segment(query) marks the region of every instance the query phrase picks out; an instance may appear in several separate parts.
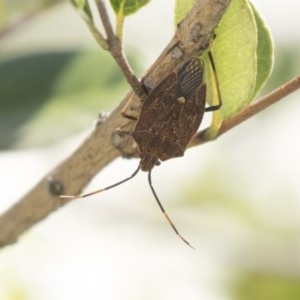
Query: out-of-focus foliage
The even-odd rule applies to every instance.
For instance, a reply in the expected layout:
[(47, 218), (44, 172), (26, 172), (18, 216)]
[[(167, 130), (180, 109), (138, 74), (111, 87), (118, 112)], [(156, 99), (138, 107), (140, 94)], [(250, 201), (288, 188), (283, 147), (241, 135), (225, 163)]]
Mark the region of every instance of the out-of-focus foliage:
[(65, 0), (32, 0), (28, 1), (18, 0), (0, 0), (0, 29), (1, 31), (1, 26), (5, 25), (4, 26), (12, 21), (15, 21), (24, 16), (28, 16), (33, 13), (43, 11), (51, 6), (55, 5), (64, 1)]
[(232, 300), (252, 300), (256, 299), (271, 300), (284, 300), (282, 299), (296, 300), (300, 299), (300, 277), (289, 277), (277, 274), (271, 273), (261, 273), (257, 272), (247, 273), (246, 273), (238, 277), (233, 283), (233, 296)]
[(97, 116), (101, 111), (112, 107), (112, 103), (119, 100), (126, 85), (120, 71), (107, 54), (100, 51), (83, 53), (76, 51), (37, 53), (2, 57), (0, 64), (0, 147), (4, 149), (12, 147), (22, 147), (35, 146), (50, 143), (80, 129), (86, 128)]

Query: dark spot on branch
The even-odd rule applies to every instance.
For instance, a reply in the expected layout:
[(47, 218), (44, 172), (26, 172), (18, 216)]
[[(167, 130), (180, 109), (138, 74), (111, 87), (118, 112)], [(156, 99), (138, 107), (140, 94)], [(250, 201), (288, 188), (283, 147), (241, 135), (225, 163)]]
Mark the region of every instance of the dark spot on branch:
[(197, 43), (199, 40), (203, 35), (201, 34), (202, 24), (200, 23), (196, 23), (193, 27), (190, 32), (190, 40), (195, 43)]
[(58, 196), (62, 194), (63, 194), (64, 188), (64, 187), (61, 181), (59, 180), (54, 179), (51, 177), (49, 177), (48, 180), (48, 185), (49, 183), (48, 190), (52, 196)]

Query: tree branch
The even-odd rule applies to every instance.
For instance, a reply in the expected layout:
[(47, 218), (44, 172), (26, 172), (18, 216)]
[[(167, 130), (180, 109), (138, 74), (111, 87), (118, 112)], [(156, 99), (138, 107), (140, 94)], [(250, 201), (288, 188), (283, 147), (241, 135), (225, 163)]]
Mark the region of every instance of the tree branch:
[(97, 0), (96, 2), (103, 25), (107, 36), (107, 41), (111, 55), (112, 55), (118, 64), (126, 78), (128, 82), (137, 96), (141, 97), (145, 96), (145, 92), (142, 87), (138, 79), (135, 75), (128, 62), (122, 50), (121, 42), (114, 32), (104, 3), (102, 0)]
[[(260, 99), (254, 102), (250, 105), (246, 107), (234, 116), (228, 119), (224, 120), (221, 126), (218, 134), (216, 138), (225, 133), (231, 129), (237, 126), (241, 123), (260, 112), (266, 108), (284, 98), (299, 89), (300, 89), (300, 75), (295, 77), (289, 81)], [(189, 146), (191, 147), (200, 145), (206, 142), (210, 141), (206, 136), (208, 128), (199, 132), (193, 140)]]
[[(111, 114), (99, 122), (92, 132), (72, 155), (51, 171), (16, 204), (0, 217), (0, 247), (14, 243), (22, 233), (57, 209), (71, 201), (67, 199), (59, 199), (58, 194), (79, 194), (97, 173), (122, 154), (116, 146), (124, 153), (134, 154), (135, 150), (135, 144), (130, 136), (125, 136), (121, 139), (114, 136), (115, 129), (120, 126), (130, 128), (134, 128), (135, 122), (121, 117), (121, 113), (139, 112), (141, 105), (140, 99), (131, 91)], [(179, 25), (174, 36), (158, 59), (145, 75), (142, 81), (144, 85), (150, 89), (156, 85), (182, 61), (193, 56), (199, 56), (209, 45), (216, 27), (230, 2), (230, 0), (197, 0), (191, 11)], [(231, 128), (234, 126), (229, 124), (227, 128)]]

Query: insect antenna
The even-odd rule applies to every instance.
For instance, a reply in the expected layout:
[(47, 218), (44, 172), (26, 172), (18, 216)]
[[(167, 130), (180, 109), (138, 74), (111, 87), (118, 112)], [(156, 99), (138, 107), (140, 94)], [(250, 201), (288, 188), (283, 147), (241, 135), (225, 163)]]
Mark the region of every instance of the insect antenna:
[(114, 184), (101, 189), (99, 189), (95, 191), (85, 194), (81, 195), (60, 195), (59, 197), (63, 199), (79, 199), (83, 198), (99, 193), (113, 188), (119, 185), (120, 185), (125, 182), (130, 180), (131, 179), (138, 173), (140, 169), (140, 164), (137, 169), (136, 169), (132, 175)]
[(153, 187), (152, 183), (151, 174), (151, 169), (148, 174), (148, 179), (149, 185), (154, 196), (161, 210), (168, 222), (171, 226), (172, 228), (182, 241), (187, 244), (187, 245), (193, 249), (195, 249), (179, 232), (173, 223), (171, 219), (165, 210), (160, 201)]

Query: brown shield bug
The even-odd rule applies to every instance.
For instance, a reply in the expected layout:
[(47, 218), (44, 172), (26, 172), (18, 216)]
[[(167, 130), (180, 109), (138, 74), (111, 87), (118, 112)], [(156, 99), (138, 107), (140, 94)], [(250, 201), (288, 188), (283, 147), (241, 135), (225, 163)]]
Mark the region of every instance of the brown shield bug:
[[(221, 108), (221, 97), (218, 105), (205, 108), (206, 102), (206, 85), (203, 80), (204, 72), (204, 64), (201, 59), (194, 57), (182, 63), (167, 76), (155, 87), (150, 92), (143, 101), (139, 116), (133, 132), (125, 132), (117, 129), (118, 134), (131, 134), (138, 147), (141, 159), (137, 170), (129, 177), (108, 187), (87, 194), (76, 196), (61, 195), (62, 198), (82, 198), (110, 189), (123, 183), (134, 177), (140, 169), (148, 173), (148, 181), (152, 192), (161, 210), (177, 235), (187, 244), (191, 246), (187, 240), (181, 236), (163, 207), (152, 185), (151, 174), (153, 167), (161, 162), (171, 158), (183, 156), (188, 145), (196, 133), (202, 120), (205, 111), (212, 111)], [(215, 68), (210, 51), (209, 56), (214, 72)]]

